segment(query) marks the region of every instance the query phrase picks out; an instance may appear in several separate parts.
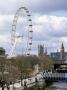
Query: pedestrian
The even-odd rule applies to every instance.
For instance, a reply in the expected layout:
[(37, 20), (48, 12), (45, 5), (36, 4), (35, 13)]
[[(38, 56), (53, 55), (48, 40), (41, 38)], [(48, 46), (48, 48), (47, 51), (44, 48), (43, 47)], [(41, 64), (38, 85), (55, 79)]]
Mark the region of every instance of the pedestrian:
[(35, 80), (36, 83), (38, 81), (36, 77)]
[(7, 81), (7, 90), (9, 90), (10, 89), (9, 84)]
[(27, 90), (27, 83), (28, 82), (24, 81), (24, 90)]

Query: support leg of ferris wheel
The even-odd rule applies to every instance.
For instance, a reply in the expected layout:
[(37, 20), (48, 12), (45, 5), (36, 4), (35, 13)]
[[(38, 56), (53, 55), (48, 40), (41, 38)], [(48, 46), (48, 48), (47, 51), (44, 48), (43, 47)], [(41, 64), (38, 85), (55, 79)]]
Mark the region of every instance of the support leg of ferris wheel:
[(16, 45), (18, 41), (18, 39), (24, 37), (22, 36), (16, 36), (15, 42), (13, 46), (12, 44), (12, 48), (8, 56), (8, 58), (16, 56)]

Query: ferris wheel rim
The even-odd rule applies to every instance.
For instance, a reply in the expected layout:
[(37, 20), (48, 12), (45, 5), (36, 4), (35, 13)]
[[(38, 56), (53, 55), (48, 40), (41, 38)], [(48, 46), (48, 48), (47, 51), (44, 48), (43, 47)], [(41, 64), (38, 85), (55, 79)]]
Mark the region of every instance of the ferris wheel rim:
[(11, 42), (12, 46), (13, 46), (15, 42), (15, 38), (17, 38), (15, 36), (17, 23), (19, 16), (20, 18), (19, 12), (21, 12), (21, 10), (25, 10), (26, 15), (28, 18), (28, 22), (30, 22), (30, 24), (28, 26), (28, 38), (26, 51), (25, 55), (30, 55), (31, 48), (32, 44), (32, 32), (33, 34), (32, 25), (32, 21), (31, 16), (28, 9), (25, 7), (20, 7), (17, 11), (14, 17), (13, 24), (12, 25), (12, 29), (11, 38)]

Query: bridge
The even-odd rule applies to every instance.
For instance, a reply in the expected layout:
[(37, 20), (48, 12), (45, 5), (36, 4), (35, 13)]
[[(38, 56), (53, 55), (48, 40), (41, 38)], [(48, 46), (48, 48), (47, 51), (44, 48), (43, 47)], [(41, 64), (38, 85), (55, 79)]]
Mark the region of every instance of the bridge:
[(45, 81), (49, 81), (53, 82), (60, 81), (67, 81), (67, 73), (45, 73), (44, 76)]
[[(67, 72), (67, 69), (65, 69), (62, 67), (67, 67), (67, 60), (53, 60), (54, 70), (56, 70), (60, 72), (65, 72), (63, 73)], [(61, 67), (63, 68), (61, 71)]]
[(67, 65), (67, 60), (53, 60), (53, 64), (62, 65)]

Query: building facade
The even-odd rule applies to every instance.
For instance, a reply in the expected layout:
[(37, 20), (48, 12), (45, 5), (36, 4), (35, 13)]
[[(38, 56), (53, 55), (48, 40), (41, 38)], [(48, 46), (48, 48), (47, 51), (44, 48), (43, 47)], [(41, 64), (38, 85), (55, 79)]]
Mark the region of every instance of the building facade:
[(50, 57), (54, 59), (55, 60), (67, 60), (67, 52), (65, 52), (65, 49), (63, 43), (61, 45), (60, 52), (56, 51), (58, 52), (51, 52)]
[(44, 55), (44, 45), (38, 45), (38, 56), (40, 56)]

